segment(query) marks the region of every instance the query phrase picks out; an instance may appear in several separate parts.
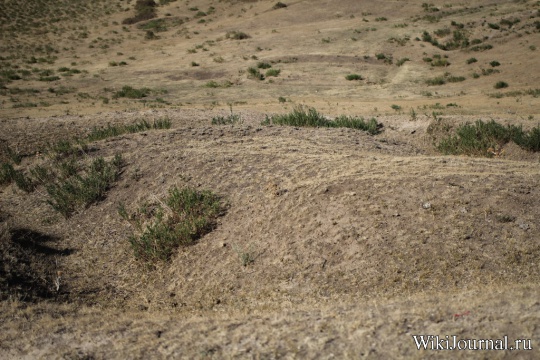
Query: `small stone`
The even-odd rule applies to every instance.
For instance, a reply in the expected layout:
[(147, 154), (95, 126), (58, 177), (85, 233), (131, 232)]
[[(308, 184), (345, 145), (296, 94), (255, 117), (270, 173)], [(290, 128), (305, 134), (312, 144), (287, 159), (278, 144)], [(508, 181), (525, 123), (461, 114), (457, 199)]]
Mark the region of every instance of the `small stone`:
[(422, 204), (422, 207), (425, 209), (429, 209), (431, 208), (431, 204), (430, 202), (426, 202)]
[(525, 231), (529, 229), (529, 225), (526, 223), (520, 223), (519, 226), (519, 228)]

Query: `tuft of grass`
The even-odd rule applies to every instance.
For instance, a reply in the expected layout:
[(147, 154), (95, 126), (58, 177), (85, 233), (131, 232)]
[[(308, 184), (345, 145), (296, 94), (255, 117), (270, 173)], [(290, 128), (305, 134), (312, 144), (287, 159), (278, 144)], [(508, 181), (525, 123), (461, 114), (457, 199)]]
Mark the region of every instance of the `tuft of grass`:
[(467, 64), (471, 64), (477, 62), (478, 60), (476, 58), (472, 57), (473, 58), (469, 58), (466, 62)]
[(265, 79), (264, 75), (256, 68), (254, 67), (249, 67), (248, 70), (248, 76), (255, 79), (261, 80), (261, 81)]
[(523, 130), (521, 126), (509, 125), (505, 126), (498, 123), (493, 120), (486, 122), (479, 120), (472, 124), (464, 124), (458, 127), (455, 134), (442, 140), (437, 146), (438, 150), (445, 154), (454, 155), (468, 155), (485, 156), (489, 157), (493, 156), (494, 149), (499, 149), (511, 140), (521, 147), (527, 150), (536, 152), (540, 151), (540, 125), (527, 132)]
[(171, 123), (170, 119), (165, 117), (155, 120), (152, 124), (145, 120), (141, 120), (133, 124), (127, 125), (112, 125), (108, 124), (107, 127), (98, 128), (94, 127), (92, 131), (87, 135), (86, 140), (89, 141), (96, 141), (104, 139), (121, 135), (127, 133), (133, 133), (140, 132), (148, 130), (167, 129), (171, 128)]
[(278, 9), (285, 8), (288, 6), (284, 3), (282, 2), (278, 2), (272, 7), (274, 10)]
[(357, 74), (350, 74), (345, 76), (346, 80), (350, 81), (354, 81), (363, 80), (363, 77), (361, 75)]
[(275, 77), (279, 76), (279, 75), (281, 71), (280, 69), (270, 69), (266, 71), (265, 76), (268, 77)]
[(197, 240), (214, 229), (216, 225), (216, 219), (224, 213), (225, 207), (222, 203), (220, 197), (209, 191), (200, 191), (190, 188), (179, 189), (173, 186), (169, 191), (167, 198), (156, 203), (150, 204), (143, 204), (134, 214), (129, 214), (122, 204), (119, 208), (119, 215), (136, 226), (137, 232), (128, 239), (133, 249), (136, 258), (148, 263), (152, 263), (169, 260), (178, 246), (190, 246)]
[(243, 32), (239, 31), (230, 31), (226, 33), (226, 38), (228, 39), (239, 40), (243, 40), (251, 38), (251, 36)]
[(263, 125), (271, 125), (269, 124), (296, 126), (301, 127), (329, 127), (327, 128), (342, 127), (351, 128), (365, 131), (373, 135), (379, 133), (382, 126), (373, 118), (367, 122), (362, 118), (347, 116), (343, 115), (338, 117), (333, 120), (329, 120), (315, 109), (302, 106), (297, 106), (291, 113), (283, 115), (275, 115), (271, 117), (266, 116), (266, 118), (263, 122)]
[(495, 89), (507, 88), (509, 86), (508, 83), (507, 83), (503, 81), (498, 81), (494, 86)]
[(260, 62), (257, 64), (257, 68), (262, 69), (268, 69), (272, 67), (272, 65), (266, 62)]
[(446, 83), (446, 79), (444, 77), (440, 76), (438, 77), (437, 77), (429, 79), (426, 80), (426, 84), (430, 86), (443, 85)]
[(137, 89), (130, 86), (124, 85), (121, 90), (117, 91), (113, 96), (113, 98), (117, 99), (118, 98), (123, 97), (135, 99), (142, 98), (148, 96), (151, 90), (147, 88), (145, 88)]
[(405, 57), (406, 58), (402, 58), (397, 61), (396, 64), (398, 67), (403, 65), (405, 62), (410, 61), (410, 59)]
[(35, 185), (29, 177), (25, 176), (23, 172), (19, 170), (15, 170), (12, 164), (8, 163), (2, 163), (0, 167), (0, 185), (8, 184), (14, 182), (22, 190), (28, 193), (33, 191), (35, 189)]
[(46, 201), (52, 208), (61, 214), (66, 218), (70, 217), (79, 206), (87, 207), (91, 204), (104, 198), (106, 192), (119, 177), (123, 161), (121, 155), (116, 155), (111, 161), (107, 162), (102, 156), (95, 159), (87, 166), (83, 167), (82, 173), (77, 173), (65, 179), (58, 179), (55, 181), (45, 186), (50, 199)]

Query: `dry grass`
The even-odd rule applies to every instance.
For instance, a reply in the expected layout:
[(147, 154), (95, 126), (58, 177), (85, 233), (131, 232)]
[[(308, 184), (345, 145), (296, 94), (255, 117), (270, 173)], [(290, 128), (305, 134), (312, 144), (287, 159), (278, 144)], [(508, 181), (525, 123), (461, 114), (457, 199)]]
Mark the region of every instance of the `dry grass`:
[[(121, 21), (136, 14), (134, 1), (85, 2), (60, 0), (19, 7), (0, 4), (0, 159), (4, 165), (0, 175), (11, 178), (0, 185), (0, 224), (1, 358), (99, 358), (152, 357), (157, 347), (164, 357), (359, 358), (424, 358), (434, 354), (415, 351), (411, 333), (461, 334), (465, 337), (516, 337), (537, 339), (539, 263), (539, 155), (508, 141), (488, 149), (491, 159), (442, 155), (435, 145), (466, 123), (495, 121), (529, 131), (537, 125), (540, 109), (535, 90), (540, 74), (530, 70), (538, 67), (538, 7), (534, 1), (496, 3), (478, 0), (464, 4), (443, 4), (337, 1), (331, 10), (320, 1), (286, 3), (286, 7), (269, 1), (185, 2), (160, 0), (155, 8), (156, 19), (130, 26)], [(118, 204), (133, 208), (145, 200), (164, 199), (169, 188), (209, 189), (228, 199), (228, 214), (215, 220), (213, 230), (189, 245), (171, 249), (168, 262), (157, 263), (152, 269), (139, 266), (128, 239), (135, 229), (118, 215)], [(27, 194), (13, 182), (13, 173), (29, 174), (50, 161), (46, 144), (62, 146), (61, 139), (87, 138), (90, 133), (98, 136), (76, 153), (86, 159), (111, 159), (120, 152), (125, 162), (121, 175), (100, 202), (81, 206), (66, 220), (51, 210), (42, 186)], [(374, 134), (341, 127), (261, 126), (265, 117), (285, 117), (299, 105), (316, 108), (319, 114), (348, 121), (374, 118)], [(136, 119), (149, 125), (166, 118), (171, 126), (154, 131), (127, 131)], [(425, 31), (443, 47), (421, 40)], [(493, 92), (497, 83), (509, 84), (509, 89)], [(467, 357), (465, 352), (447, 356)]]

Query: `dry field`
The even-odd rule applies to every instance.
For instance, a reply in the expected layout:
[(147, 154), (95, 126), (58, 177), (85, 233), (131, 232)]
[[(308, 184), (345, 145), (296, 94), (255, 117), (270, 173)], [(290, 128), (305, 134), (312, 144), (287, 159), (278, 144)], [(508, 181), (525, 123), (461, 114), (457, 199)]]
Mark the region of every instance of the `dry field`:
[[(540, 1), (473, 0), (469, 2), (377, 1), (290, 1), (279, 7), (275, 1), (160, 0), (154, 8), (149, 1), (96, 1), (68, 0), (16, 2), (0, 0), (0, 359), (12, 359), (287, 358), (416, 359), (433, 358), (540, 358), (540, 152), (524, 145), (539, 129), (540, 97)], [(217, 216), (200, 228), (188, 227), (196, 236), (158, 261), (148, 256), (155, 248), (136, 253), (146, 225), (163, 216), (166, 222), (178, 218), (169, 200), (172, 188), (213, 192), (221, 202)], [(532, 351), (418, 351), (412, 336), (426, 334), (471, 339), (532, 339)], [(497, 122), (514, 135), (504, 141), (456, 155), (441, 145), (465, 124)], [(380, 124), (371, 132), (345, 127), (278, 126), (274, 116), (312, 107), (329, 119), (345, 115)], [(156, 17), (133, 23), (130, 19), (147, 11)]]

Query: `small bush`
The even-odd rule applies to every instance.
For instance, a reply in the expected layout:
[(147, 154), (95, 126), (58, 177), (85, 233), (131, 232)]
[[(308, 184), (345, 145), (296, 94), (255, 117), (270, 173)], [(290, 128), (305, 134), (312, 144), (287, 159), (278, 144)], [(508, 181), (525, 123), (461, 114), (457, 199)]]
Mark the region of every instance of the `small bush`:
[(495, 89), (507, 88), (509, 86), (508, 83), (507, 83), (503, 81), (498, 81), (494, 86)]
[(248, 70), (248, 76), (252, 78), (260, 80), (264, 80), (265, 78), (263, 74), (256, 68), (254, 67), (249, 67)]
[(466, 78), (462, 76), (449, 76), (445, 78), (447, 79), (446, 80), (451, 83), (461, 82), (465, 80), (466, 80)]
[(135, 99), (143, 98), (149, 95), (150, 91), (150, 89), (146, 88), (137, 89), (126, 85), (127, 86), (123, 86), (121, 90), (117, 91), (113, 96), (113, 98), (117, 99), (118, 98), (123, 97)]
[(288, 7), (287, 6), (286, 4), (281, 2), (277, 2), (273, 7), (274, 10), (284, 8)]
[(108, 162), (101, 157), (94, 159), (88, 166), (84, 167), (83, 174), (76, 174), (66, 179), (55, 182), (46, 186), (47, 193), (49, 194), (50, 198), (47, 202), (53, 209), (60, 213), (66, 218), (72, 215), (78, 206), (87, 206), (103, 198), (106, 192), (112, 184), (118, 179), (123, 161), (121, 155), (116, 155), (114, 159)]
[(496, 61), (492, 61), (489, 63), (492, 67), (496, 67), (501, 65), (500, 62)]
[(134, 24), (143, 21), (152, 19), (157, 16), (156, 10), (157, 4), (152, 0), (137, 0), (135, 7), (136, 13), (134, 17), (124, 19), (121, 23), (126, 25), (130, 24)]
[(410, 61), (410, 59), (405, 57), (406, 58), (399, 59), (396, 63), (396, 64), (398, 67), (403, 65), (405, 62)]
[(260, 62), (257, 64), (257, 68), (262, 69), (268, 69), (272, 67), (272, 65), (268, 63), (264, 62)]
[(430, 86), (443, 85), (446, 83), (446, 79), (443, 77), (441, 76), (430, 79), (426, 79), (426, 84)]
[(279, 76), (279, 75), (281, 71), (280, 69), (270, 69), (266, 71), (265, 76), (268, 77), (275, 77)]
[(266, 117), (265, 121), (263, 121), (263, 125), (271, 125), (269, 124), (296, 126), (301, 127), (346, 127), (366, 131), (372, 135), (380, 132), (381, 125), (373, 118), (367, 122), (362, 118), (345, 116), (340, 116), (333, 121), (328, 119), (316, 111), (316, 109), (299, 106), (294, 109), (292, 113), (283, 115), (275, 115), (271, 117)]
[(470, 64), (474, 63), (478, 61), (476, 58), (472, 57), (473, 58), (469, 58), (466, 62), (468, 63), (466, 64)]
[(363, 77), (361, 75), (357, 74), (350, 74), (345, 76), (346, 80), (350, 81), (354, 81), (363, 80)]
[(522, 126), (509, 125), (505, 126), (497, 123), (493, 120), (486, 122), (479, 120), (474, 124), (466, 124), (462, 125), (456, 130), (456, 134), (447, 138), (442, 140), (436, 147), (444, 154), (459, 155), (470, 155), (485, 156), (492, 157), (494, 149), (499, 149), (511, 140), (524, 149), (535, 152), (540, 151), (540, 127), (537, 126), (528, 132), (523, 131)]
[(251, 36), (243, 32), (237, 31), (231, 31), (226, 33), (226, 38), (229, 39), (238, 40), (242, 40), (249, 39)]
[(129, 214), (122, 204), (119, 209), (119, 213), (122, 217), (135, 225), (137, 233), (130, 237), (129, 241), (133, 249), (136, 258), (149, 263), (169, 260), (178, 246), (190, 246), (197, 240), (214, 229), (216, 225), (216, 218), (223, 214), (225, 207), (218, 196), (209, 191), (199, 191), (191, 188), (179, 189), (174, 187), (169, 190), (168, 196), (164, 201), (150, 204), (143, 204), (134, 214)]

